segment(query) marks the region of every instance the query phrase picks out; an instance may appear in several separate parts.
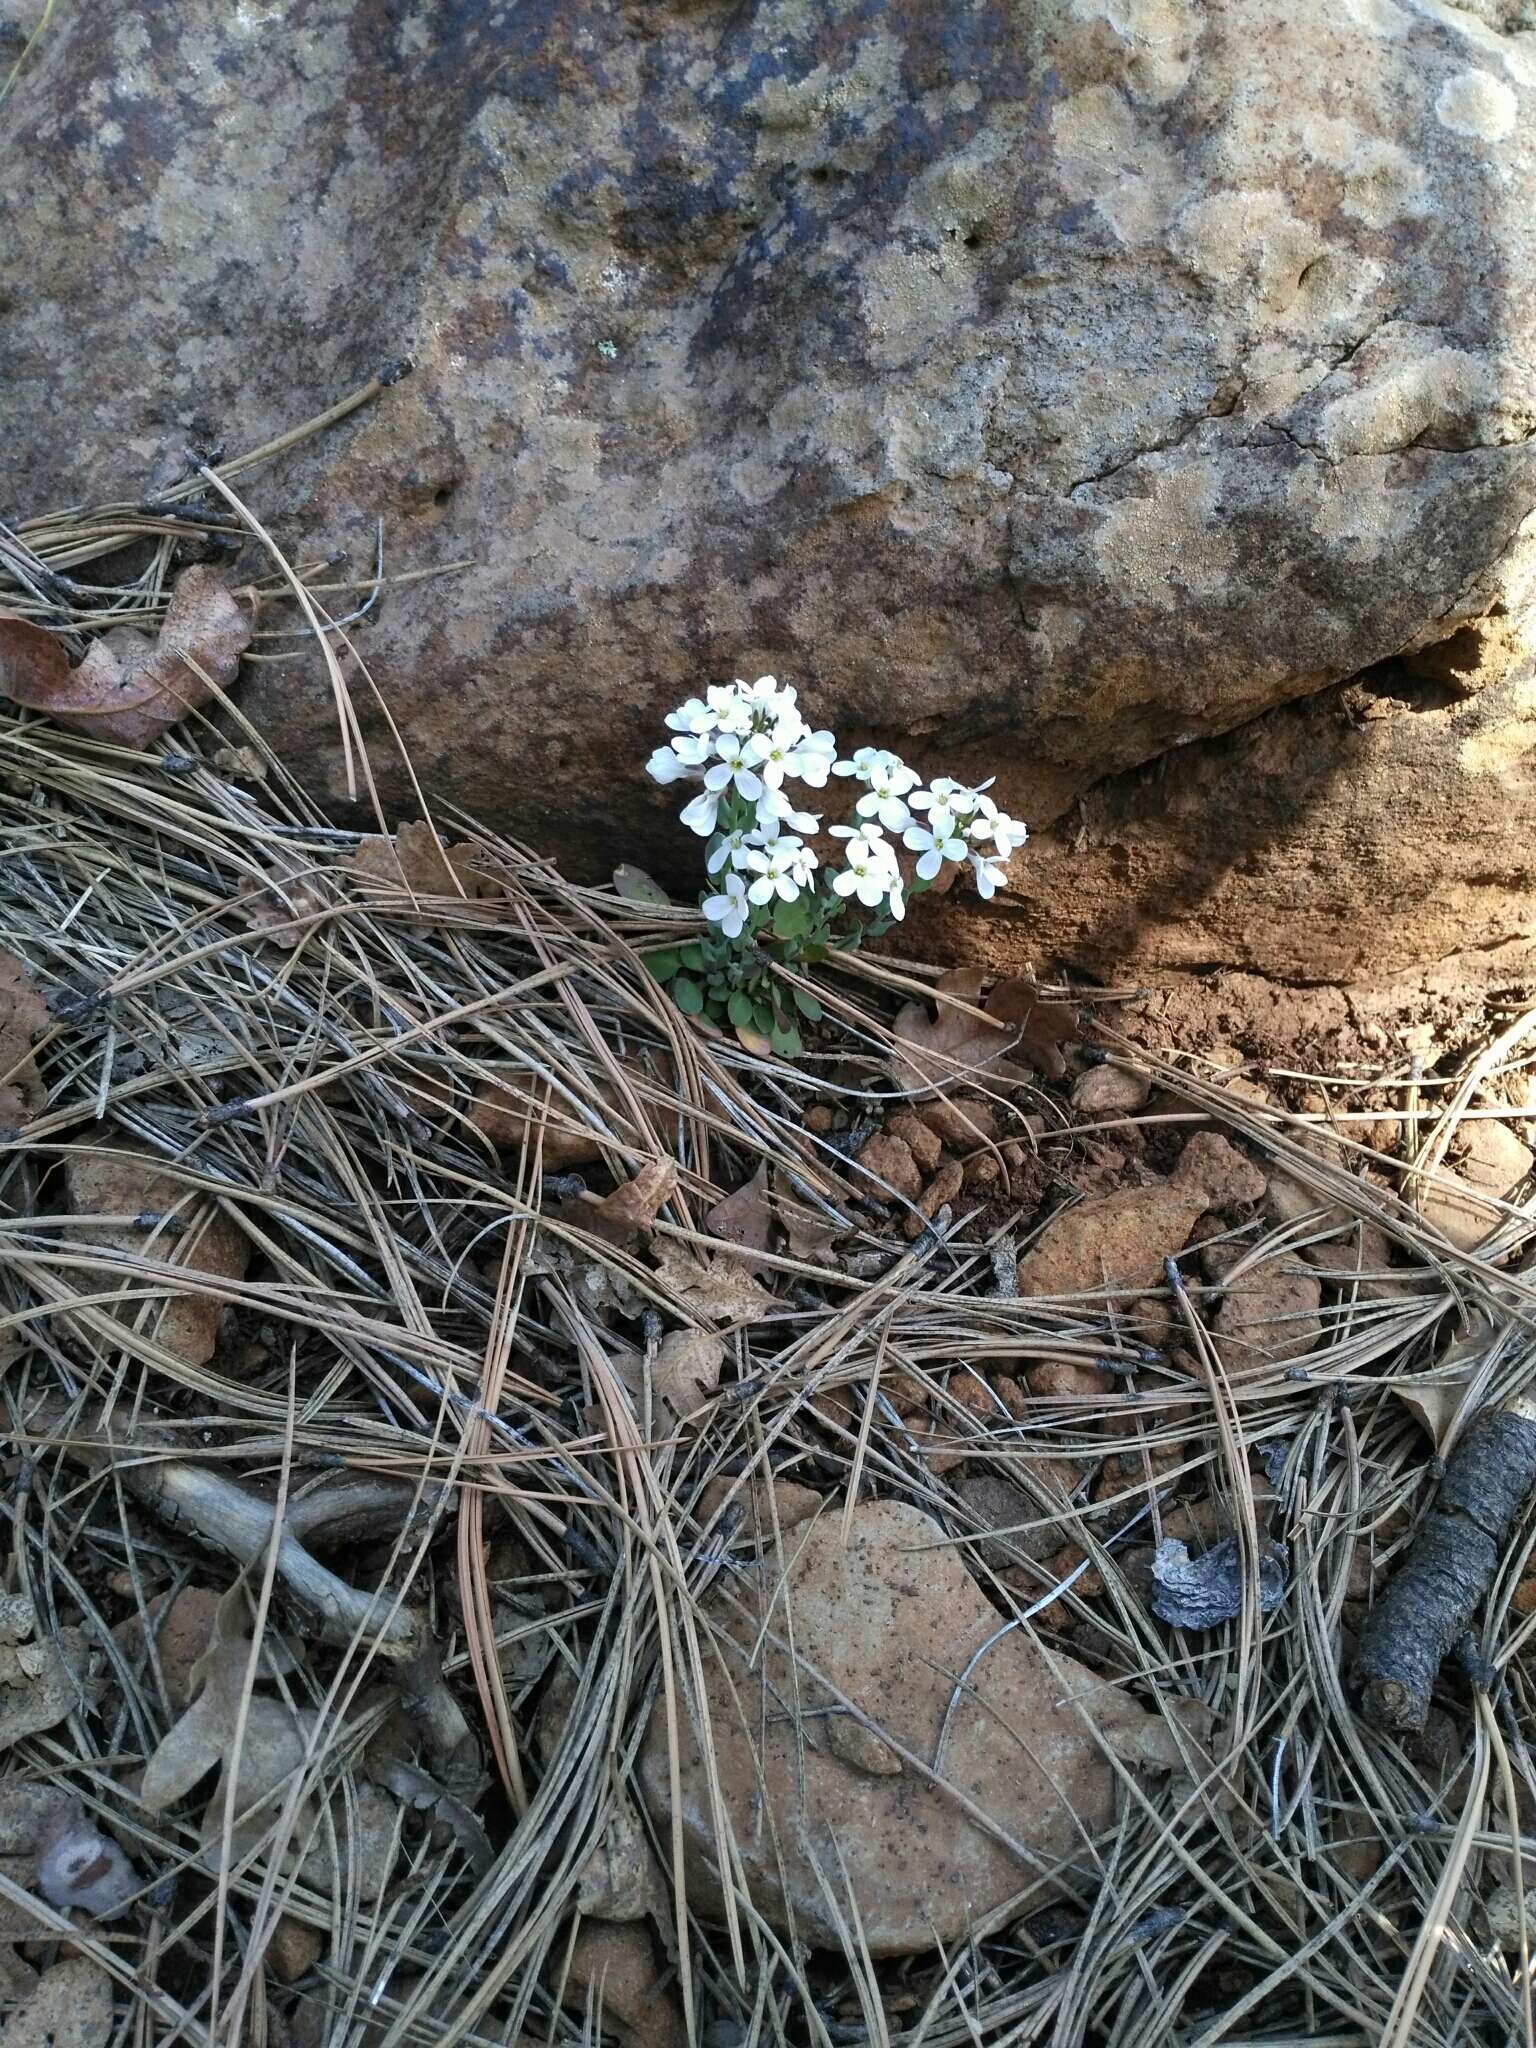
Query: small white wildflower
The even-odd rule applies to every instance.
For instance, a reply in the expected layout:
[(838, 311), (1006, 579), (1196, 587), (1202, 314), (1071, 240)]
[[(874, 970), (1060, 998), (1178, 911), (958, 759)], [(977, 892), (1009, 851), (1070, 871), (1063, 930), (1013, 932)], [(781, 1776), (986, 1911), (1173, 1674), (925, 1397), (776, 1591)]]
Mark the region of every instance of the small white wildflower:
[(660, 784), (668, 784), (691, 774), (691, 766), (682, 759), (672, 746), (660, 746), (653, 751), (646, 764), (647, 773)]
[(819, 786), (816, 780), (818, 773), (824, 783), (827, 770), (825, 756), (820, 749), (814, 749), (805, 744), (810, 737), (797, 713), (780, 718), (771, 729), (755, 733), (747, 743), (749, 755), (759, 766), (763, 782), (770, 789), (781, 787), (787, 775)]
[(777, 897), (787, 903), (795, 901), (800, 892), (802, 871), (808, 877), (809, 871), (803, 868), (803, 857), (810, 853), (797, 838), (786, 836), (761, 849), (753, 849), (748, 856), (748, 864), (757, 877), (748, 887), (748, 898), (756, 905), (766, 905)]
[(674, 732), (696, 736), (708, 736), (713, 734), (718, 722), (716, 715), (708, 704), (697, 698), (692, 698), (667, 715), (664, 722)]
[(715, 743), (715, 751), (719, 758), (706, 769), (704, 776), (706, 790), (722, 791), (733, 784), (737, 791), (749, 801), (756, 801), (763, 793), (764, 783), (756, 771), (750, 749), (752, 742), (749, 737), (730, 731), (722, 731)]
[(679, 813), (681, 822), (700, 837), (709, 838), (715, 833), (721, 799), (720, 792), (704, 789)]
[(760, 676), (752, 685), (737, 684), (757, 722), (770, 727), (788, 714), (803, 728), (803, 721), (794, 709), (798, 692), (793, 686), (779, 684), (773, 675)]
[(768, 789), (758, 803), (757, 820), (759, 833), (766, 844), (779, 838), (783, 827), (788, 826), (797, 834), (813, 834), (820, 829), (821, 820), (819, 814), (797, 810), (781, 789)]
[(826, 784), (837, 754), (837, 741), (829, 729), (803, 732), (796, 749), (800, 764), (795, 772), (812, 788), (823, 788)]
[(920, 777), (896, 756), (888, 754), (871, 766), (867, 776), (868, 790), (856, 803), (856, 813), (861, 817), (877, 819), (882, 826), (891, 831), (900, 831), (911, 822), (911, 813), (904, 799), (917, 785)]
[(719, 924), (726, 937), (734, 938), (740, 935), (750, 914), (747, 887), (739, 874), (731, 873), (725, 878), (721, 893), (705, 898), (702, 907), (705, 917), (712, 922)]
[(832, 887), (839, 896), (854, 896), (867, 907), (876, 907), (889, 896), (895, 904), (900, 901), (902, 886), (894, 849), (875, 825), (862, 828), (832, 827), (832, 833), (849, 841), (844, 851), (848, 866), (832, 877)]
[(730, 685), (711, 686), (707, 691), (708, 707), (713, 725), (722, 731), (745, 735), (753, 729), (754, 708), (745, 685), (738, 680)]
[(915, 822), (907, 827), (903, 835), (903, 844), (920, 854), (915, 873), (920, 879), (930, 880), (937, 876), (944, 862), (963, 860), (968, 852), (965, 843), (957, 834), (955, 818), (951, 812), (938, 806), (930, 812), (927, 827)]
[(841, 776), (851, 776), (866, 783), (870, 782), (873, 775), (901, 765), (899, 757), (887, 750), (868, 746), (857, 749), (850, 759), (834, 762), (833, 772)]
[(991, 785), (991, 778), (985, 783), (974, 788), (946, 777), (937, 779), (927, 788), (913, 793), (909, 801), (914, 812), (930, 809), (936, 806), (948, 812), (958, 821), (963, 821), (973, 816), (984, 802), (984, 793)]
[(984, 899), (990, 899), (998, 888), (1005, 885), (1007, 879), (1006, 868), (1002, 861), (981, 853), (972, 853), (970, 857), (975, 873), (975, 878), (978, 894)]
[(967, 827), (967, 835), (971, 840), (983, 843), (991, 841), (994, 852), (987, 857), (1006, 859), (1024, 845), (1029, 837), (1023, 821), (1013, 819), (983, 796), (980, 810)]
[(747, 853), (750, 848), (760, 843), (756, 832), (747, 827), (740, 827), (722, 836), (712, 845), (707, 857), (706, 866), (710, 875), (717, 874), (727, 863), (735, 871), (740, 871), (747, 866)]

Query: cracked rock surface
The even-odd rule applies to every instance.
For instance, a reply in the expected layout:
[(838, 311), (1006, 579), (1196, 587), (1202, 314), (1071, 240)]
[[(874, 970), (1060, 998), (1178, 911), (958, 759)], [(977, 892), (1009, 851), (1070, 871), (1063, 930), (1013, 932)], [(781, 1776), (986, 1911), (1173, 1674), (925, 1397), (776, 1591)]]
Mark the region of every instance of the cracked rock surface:
[[(1295, 769), (1265, 715), (1522, 600), (1535, 558), (1536, 39), (1519, 8), (1416, 0), (793, 0), (417, 4), (362, 0), (136, 10), (79, 0), (42, 37), (7, 106), (6, 362), (12, 476), (31, 510), (117, 490), (134, 497), (195, 425), (249, 447), (316, 411), (407, 350), (416, 372), (352, 424), (261, 476), (261, 504), (367, 569), (379, 513), (393, 569), (474, 557), (474, 568), (387, 599), (362, 644), (427, 783), (589, 873), (612, 862), (593, 816), (624, 818), (628, 854), (674, 873), (685, 856), (668, 798), (640, 776), (661, 712), (712, 675), (793, 675), (844, 739), (901, 743), (957, 772), (996, 766), (1007, 806), (1045, 828), (1087, 799), (1136, 808), (1124, 778), (1159, 756), (1193, 805), (1220, 779), (1245, 843), (1202, 831), (1201, 959), (1286, 972), (1349, 896), (1366, 968), (1501, 938), (1524, 874), (1486, 839), (1495, 757), (1524, 779), (1529, 683), (1467, 733), (1449, 713), (1412, 743), (1460, 806), (1430, 865), (1464, 893), (1429, 932), (1379, 870), (1403, 836), (1401, 811), (1368, 794), (1333, 837), (1345, 868), (1273, 855)], [(987, 950), (1161, 959), (1187, 848), (1152, 805), (1049, 888), (1029, 848), (985, 921)], [(310, 665), (256, 669), (244, 701), (301, 772), (340, 790), (331, 696)], [(1113, 924), (1111, 845), (1136, 883), (1137, 931)], [(1320, 780), (1338, 734), (1313, 704), (1298, 713)]]

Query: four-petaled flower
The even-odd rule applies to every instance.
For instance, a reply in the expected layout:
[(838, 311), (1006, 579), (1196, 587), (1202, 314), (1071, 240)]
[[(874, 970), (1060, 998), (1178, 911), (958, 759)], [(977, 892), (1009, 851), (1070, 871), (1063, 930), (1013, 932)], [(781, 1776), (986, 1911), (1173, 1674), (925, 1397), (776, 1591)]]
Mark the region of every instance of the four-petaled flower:
[(1005, 885), (1007, 879), (1006, 868), (1000, 860), (982, 853), (972, 853), (970, 857), (974, 870), (978, 894), (984, 899), (990, 899), (998, 888)]
[(708, 920), (718, 924), (727, 938), (739, 937), (749, 917), (748, 893), (746, 885), (739, 874), (731, 873), (725, 879), (721, 893), (705, 898), (702, 905), (703, 913)]
[(718, 757), (704, 772), (706, 790), (722, 791), (733, 783), (738, 793), (753, 802), (763, 794), (764, 783), (755, 770), (752, 752), (753, 738), (729, 731), (723, 731), (716, 740), (715, 751)]
[(761, 907), (777, 898), (792, 903), (799, 894), (802, 876), (808, 877), (810, 869), (805, 866), (806, 858), (814, 863), (814, 856), (793, 836), (785, 836), (762, 848), (752, 850), (748, 855), (748, 866), (756, 874), (747, 891), (750, 901)]
[(748, 865), (748, 849), (757, 843), (756, 835), (748, 827), (740, 827), (717, 838), (710, 849), (706, 861), (707, 871), (713, 875), (729, 862), (733, 870), (740, 871)]
[(877, 819), (881, 826), (892, 831), (900, 831), (911, 821), (911, 813), (904, 799), (917, 786), (920, 779), (915, 772), (893, 755), (885, 755), (871, 765), (867, 775), (868, 791), (856, 801), (855, 810), (860, 817)]
[(915, 871), (919, 879), (930, 880), (937, 876), (944, 862), (965, 859), (968, 850), (963, 840), (957, 836), (954, 814), (940, 806), (930, 810), (928, 826), (913, 822), (903, 833), (903, 842), (909, 849), (920, 852)]
[(901, 879), (895, 851), (878, 827), (871, 824), (859, 828), (834, 826), (831, 831), (848, 842), (844, 850), (847, 867), (832, 877), (831, 887), (839, 896), (853, 896), (866, 907), (875, 908), (889, 897), (893, 916), (902, 916)]

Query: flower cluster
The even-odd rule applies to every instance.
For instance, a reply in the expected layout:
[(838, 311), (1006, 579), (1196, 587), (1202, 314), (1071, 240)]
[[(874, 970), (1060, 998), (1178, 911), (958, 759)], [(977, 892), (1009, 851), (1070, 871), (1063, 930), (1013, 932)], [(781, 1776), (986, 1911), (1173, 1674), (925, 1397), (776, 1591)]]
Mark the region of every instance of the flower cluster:
[[(761, 941), (771, 939), (785, 965), (817, 960), (830, 946), (847, 946), (903, 917), (908, 896), (931, 886), (947, 862), (970, 865), (979, 894), (989, 898), (1005, 879), (1007, 859), (1026, 841), (1025, 827), (998, 808), (986, 791), (942, 777), (928, 785), (893, 752), (864, 746), (842, 760), (833, 734), (810, 728), (797, 705), (795, 688), (768, 677), (711, 688), (666, 716), (671, 739), (653, 752), (646, 767), (656, 782), (698, 785), (680, 813), (682, 822), (707, 842), (706, 869), (714, 884), (701, 906), (717, 937), (660, 957), (681, 1007), (713, 1010), (745, 1029), (747, 1019), (777, 1018), (771, 1042), (780, 1050), (798, 1035), (774, 1005), (772, 974), (760, 958)], [(822, 830), (821, 814), (799, 808), (790, 784), (825, 791), (833, 774), (859, 784), (851, 821), (829, 827), (841, 858), (824, 869), (808, 838)], [(837, 921), (856, 906), (868, 916), (851, 931)], [(905, 880), (899, 849), (917, 855), (912, 881)], [(810, 1015), (803, 989), (796, 994), (803, 1015)], [(682, 970), (707, 976), (701, 986)]]

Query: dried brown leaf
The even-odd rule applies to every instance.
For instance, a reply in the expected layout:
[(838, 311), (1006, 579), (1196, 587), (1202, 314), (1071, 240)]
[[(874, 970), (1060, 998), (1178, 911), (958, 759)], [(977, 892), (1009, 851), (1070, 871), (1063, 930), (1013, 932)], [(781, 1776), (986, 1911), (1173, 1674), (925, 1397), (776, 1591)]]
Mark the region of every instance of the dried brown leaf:
[(50, 1019), (45, 1002), (18, 959), (8, 953), (0, 952), (0, 1138), (14, 1133), (42, 1106), (47, 1096), (32, 1052), (35, 1043), (49, 1027)]
[(251, 894), (243, 894), (236, 905), (252, 928), (263, 938), (289, 951), (314, 929), (313, 918), (330, 904), (313, 857), (276, 844), (268, 853), (265, 863), (269, 881)]
[(718, 1386), (726, 1354), (722, 1341), (710, 1332), (694, 1330), (669, 1331), (660, 1344), (652, 1370), (653, 1392), (680, 1422), (694, 1415)]
[(35, 1625), (29, 1600), (17, 1595), (7, 1629), (11, 1640), (0, 1644), (0, 1753), (26, 1737), (52, 1728), (91, 1699), (87, 1636), (78, 1628), (66, 1628), (32, 1640)]
[(83, 660), (71, 669), (64, 644), (55, 636), (15, 616), (0, 616), (0, 693), (75, 730), (130, 747), (143, 748), (215, 693), (230, 688), (252, 631), (253, 609), (235, 597), (214, 569), (198, 565), (185, 570), (173, 590), (156, 640), (127, 627), (115, 628), (92, 641)]
[(988, 1015), (1018, 1029), (1016, 1048), (1040, 1073), (1051, 1079), (1060, 1079), (1067, 1070), (1061, 1047), (1081, 1037), (1076, 1007), (1044, 999), (1034, 982), (1026, 977), (1011, 977), (996, 984), (984, 1004)]
[[(768, 1200), (768, 1165), (765, 1159), (751, 1179), (715, 1205), (705, 1216), (704, 1227), (709, 1234), (733, 1244), (746, 1253), (766, 1252), (769, 1247), (771, 1218)], [(750, 1268), (754, 1262), (744, 1261)]]
[(406, 888), (414, 895), (473, 899), (493, 893), (493, 885), (479, 865), (479, 848), (468, 842), (444, 845), (430, 824), (417, 820), (401, 825), (392, 839), (376, 835), (366, 836), (343, 866), (355, 876), (396, 889)]
[(983, 1073), (1001, 1085), (1015, 1085), (1031, 1077), (1006, 1060), (1017, 1032), (1011, 1022), (992, 1022), (975, 1014), (983, 976), (980, 969), (960, 969), (944, 975), (935, 986), (937, 1013), (931, 1017), (925, 1002), (907, 1003), (894, 1020), (893, 1031), (897, 1044), (890, 1063), (895, 1083), (903, 1089), (949, 1088)]
[[(96, 1224), (78, 1232), (76, 1240), (181, 1268), (195, 1280), (191, 1289), (168, 1294), (164, 1281), (121, 1274), (123, 1298), (111, 1312), (124, 1324), (137, 1322), (143, 1297), (158, 1295), (158, 1303), (143, 1315), (142, 1327), (152, 1341), (190, 1366), (204, 1365), (216, 1350), (218, 1326), (225, 1304), (215, 1293), (196, 1292), (195, 1277), (235, 1281), (244, 1277), (252, 1247), (243, 1230), (205, 1196), (188, 1190), (149, 1155), (123, 1149), (94, 1155), (71, 1154), (66, 1164), (65, 1179), (71, 1208), (77, 1216), (174, 1217), (180, 1229), (140, 1228), (121, 1223)], [(82, 1275), (82, 1291), (95, 1291), (101, 1275)]]
[(701, 1262), (679, 1245), (669, 1241), (653, 1247), (658, 1279), (684, 1308), (710, 1322), (721, 1324), (752, 1320), (777, 1306), (774, 1297), (733, 1258)]

